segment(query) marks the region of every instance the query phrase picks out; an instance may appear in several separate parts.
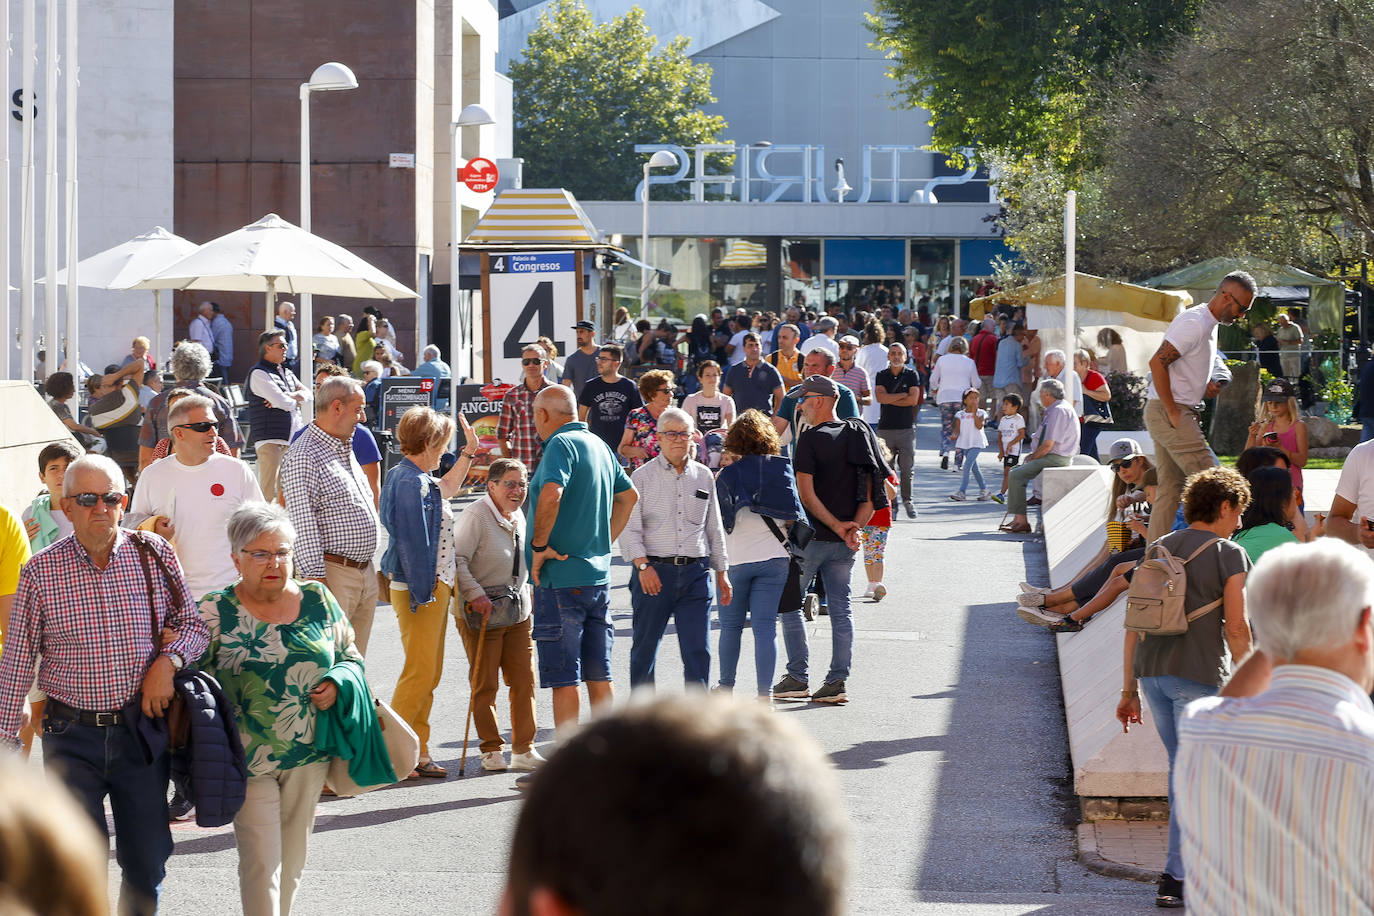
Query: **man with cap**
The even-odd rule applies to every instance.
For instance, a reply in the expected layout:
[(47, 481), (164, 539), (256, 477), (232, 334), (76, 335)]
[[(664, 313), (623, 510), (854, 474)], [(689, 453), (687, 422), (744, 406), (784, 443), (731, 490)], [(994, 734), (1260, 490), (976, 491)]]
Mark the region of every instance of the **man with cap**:
[(838, 341), (839, 355), (838, 364), (831, 376), (836, 382), (849, 388), (857, 397), (860, 407), (867, 406), (871, 401), (872, 392), (869, 375), (864, 368), (856, 364), (856, 359), (859, 349), (859, 339), (853, 335), (847, 334)]
[(566, 357), (561, 380), (562, 384), (573, 389), (575, 396), (580, 397), (587, 382), (599, 374), (597, 364), (598, 349), (595, 342), (595, 325), (589, 321), (578, 321), (573, 328), (576, 334), (577, 348)]
[(803, 357), (818, 348), (823, 348), (838, 360), (839, 354), (839, 349), (835, 338), (839, 322), (833, 317), (828, 315), (821, 318), (815, 323), (814, 332), (802, 345), (801, 350)]
[[(798, 440), (809, 424), (799, 406), (805, 391), (800, 383), (787, 391), (772, 421), (785, 446)], [(820, 348), (807, 355), (803, 362), (803, 378), (813, 376), (833, 377), (835, 370), (835, 360), (826, 349)], [(838, 398), (835, 408), (836, 416), (841, 420), (860, 416), (856, 394), (847, 386), (837, 382)]]
[(846, 704), (846, 682), (852, 661), (853, 625), (850, 613), (850, 584), (860, 531), (876, 511), (889, 505), (882, 484), (888, 473), (872, 431), (860, 419), (839, 420), (834, 409), (841, 389), (828, 375), (812, 375), (803, 380), (799, 407), (808, 425), (793, 449), (798, 488), (813, 535), (802, 551), (801, 581), (806, 584), (819, 574), (826, 591), (832, 632), (832, 658), (823, 685), (813, 693), (809, 689), (809, 648), (800, 610), (780, 614), (787, 656), (786, 675), (773, 689), (774, 698), (811, 698), (814, 703)]

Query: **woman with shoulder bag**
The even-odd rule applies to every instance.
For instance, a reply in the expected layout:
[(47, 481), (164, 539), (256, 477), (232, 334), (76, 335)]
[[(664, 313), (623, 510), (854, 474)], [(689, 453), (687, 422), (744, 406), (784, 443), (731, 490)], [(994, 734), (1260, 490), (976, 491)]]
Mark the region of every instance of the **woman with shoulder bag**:
[[(784, 529), (804, 517), (790, 460), (780, 456), (778, 433), (769, 418), (754, 408), (742, 413), (728, 429), (724, 449), (738, 457), (720, 472), (716, 484), (730, 565), (729, 576), (734, 589), (731, 602), (719, 607), (721, 631), (719, 640), (720, 688), (733, 691), (745, 620), (749, 618), (754, 640), (757, 696), (769, 697), (777, 659), (776, 628), (779, 608), (790, 573), (791, 558)], [(795, 604), (800, 607), (800, 590)]]
[(429, 756), (429, 716), (442, 672), (446, 619), (455, 579), (454, 516), (447, 500), (461, 489), (476, 453), (477, 437), (463, 419), (464, 447), (456, 463), (442, 479), (432, 476), (455, 430), (452, 419), (425, 406), (408, 409), (397, 426), (396, 439), (404, 458), (387, 473), (378, 515), (390, 538), (379, 569), (390, 579), (390, 599), (397, 617), (405, 658), (392, 700), (393, 710), (412, 727), (420, 740), (420, 759), (410, 779), (424, 777), (442, 779), (448, 774)]
[(524, 555), (525, 519), (521, 511), (528, 485), (525, 465), (516, 459), (501, 458), (494, 461), (488, 471), (486, 496), (464, 509), (455, 527), (457, 591), (463, 602), (454, 602), (454, 615), (470, 666), (481, 679), (472, 685), (472, 712), (479, 739), (484, 771), (505, 771), (507, 767), (494, 704), (503, 673), (510, 692), (512, 751), (509, 769), (531, 771), (545, 760), (533, 746), (537, 729), (535, 715), (535, 650), (532, 637), (531, 606)]

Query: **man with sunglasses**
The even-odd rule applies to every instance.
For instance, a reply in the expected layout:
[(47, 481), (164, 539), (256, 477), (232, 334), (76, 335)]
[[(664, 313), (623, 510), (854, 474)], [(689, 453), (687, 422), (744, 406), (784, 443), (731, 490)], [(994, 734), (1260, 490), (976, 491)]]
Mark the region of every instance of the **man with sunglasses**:
[(154, 531), (174, 544), (193, 596), (198, 600), (209, 592), (227, 587), (238, 578), (231, 554), (227, 532), (228, 517), (244, 503), (264, 501), (258, 482), (246, 462), (214, 451), (217, 424), (212, 401), (193, 395), (178, 400), (169, 412), (168, 421), (172, 442), (171, 455), (149, 465), (140, 477), (131, 508), (123, 521), (125, 525)]
[(1163, 342), (1149, 362), (1151, 376), (1145, 410), (1145, 424), (1152, 437), (1158, 478), (1157, 496), (1148, 531), (1150, 543), (1169, 532), (1181, 501), (1183, 482), (1193, 473), (1220, 465), (1199, 425), (1203, 400), (1215, 397), (1231, 376), (1218, 352), (1217, 325), (1229, 325), (1246, 315), (1257, 293), (1257, 282), (1245, 271), (1235, 271), (1224, 277), (1210, 301), (1185, 310), (1171, 321)]
[(302, 427), (300, 406), (308, 395), (298, 378), (288, 370), (288, 344), (286, 332), (278, 328), (264, 332), (259, 338), (259, 360), (248, 374), (246, 397), (251, 436), (255, 444), (260, 490), (267, 499), (276, 500), (280, 492), (278, 477), (283, 454), (288, 447), (294, 433)]
[[(106, 831), (105, 798), (110, 797), (122, 876), (120, 913), (154, 914), (172, 845), (166, 795), (170, 761), (164, 740), (161, 749), (150, 746), (142, 717), (162, 718), (172, 699), (174, 672), (202, 655), (208, 643), (208, 629), (196, 611), (174, 550), (163, 539), (148, 535), (142, 548), (119, 526), (125, 503), (123, 473), (105, 456), (86, 455), (69, 465), (64, 480), (62, 506), (75, 532), (41, 552), (22, 569), (0, 666), (0, 746), (17, 747), (23, 711), (39, 654), (37, 686), (48, 695), (43, 724), (44, 765), (71, 790), (103, 835)], [(161, 649), (156, 638), (164, 630), (172, 631)]]
[(534, 417), (534, 399), (539, 392), (551, 385), (543, 375), (547, 364), (547, 353), (541, 345), (531, 344), (522, 350), (522, 382), (509, 390), (503, 397), (497, 436), (503, 455), (521, 461), (532, 476), (536, 469), (542, 452), (542, 443), (535, 426)]

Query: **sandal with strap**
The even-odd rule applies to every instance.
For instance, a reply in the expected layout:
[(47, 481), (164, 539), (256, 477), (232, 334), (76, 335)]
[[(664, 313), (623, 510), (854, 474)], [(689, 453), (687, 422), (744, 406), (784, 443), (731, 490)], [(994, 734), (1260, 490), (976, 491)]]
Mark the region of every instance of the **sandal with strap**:
[(1019, 534), (1032, 533), (1033, 529), (1028, 523), (1012, 523), (1005, 526), (1001, 529), (1006, 532)]
[(413, 772), (412, 776), (423, 778), (445, 779), (447, 775), (447, 771), (432, 760), (428, 761), (422, 761), (418, 763)]

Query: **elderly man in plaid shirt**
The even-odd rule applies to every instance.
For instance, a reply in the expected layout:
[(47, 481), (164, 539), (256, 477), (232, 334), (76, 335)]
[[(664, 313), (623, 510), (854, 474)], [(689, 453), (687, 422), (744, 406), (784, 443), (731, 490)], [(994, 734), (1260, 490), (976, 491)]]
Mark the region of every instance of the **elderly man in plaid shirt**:
[(160, 748), (141, 725), (144, 717), (161, 718), (173, 698), (173, 672), (203, 655), (209, 634), (196, 609), (172, 546), (155, 535), (138, 535), (119, 528), (126, 500), (121, 469), (105, 456), (87, 455), (72, 463), (66, 473), (61, 504), (75, 531), (39, 553), (22, 570), (0, 663), (0, 744), (17, 748), (36, 659), (41, 654), (36, 683), (48, 696), (43, 725), (43, 758), (83, 805), (103, 834), (106, 828), (104, 798), (109, 796), (115, 824), (117, 857), (123, 872), (120, 913), (155, 913), (171, 844), (167, 800), (169, 761), (165, 740)]
[(522, 353), (522, 369), (524, 376), (522, 383), (509, 390), (503, 398), (497, 434), (504, 455), (520, 460), (527, 468), (530, 475), (534, 474), (542, 453), (542, 441), (537, 432), (534, 417), (534, 399), (539, 392), (551, 385), (544, 376), (548, 355), (542, 346), (534, 344), (525, 347)]

